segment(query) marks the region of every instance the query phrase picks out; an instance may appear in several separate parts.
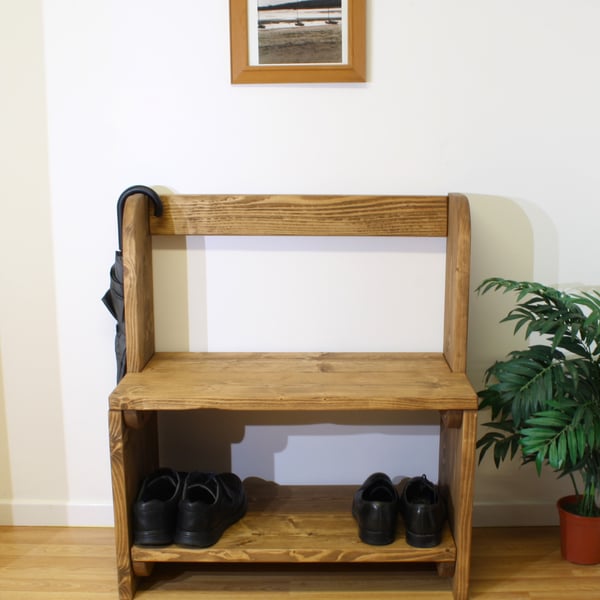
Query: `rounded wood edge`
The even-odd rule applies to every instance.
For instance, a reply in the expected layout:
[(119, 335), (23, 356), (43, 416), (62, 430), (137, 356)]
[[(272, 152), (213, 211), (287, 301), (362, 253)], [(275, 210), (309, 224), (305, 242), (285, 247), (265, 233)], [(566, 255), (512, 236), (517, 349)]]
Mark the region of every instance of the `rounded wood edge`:
[(438, 576), (445, 578), (450, 578), (454, 576), (455, 572), (455, 562), (437, 562), (436, 565)]
[(463, 417), (463, 411), (458, 411), (453, 410), (449, 411), (443, 411), (441, 415), (443, 425), (447, 428), (460, 429), (462, 425)]
[(145, 577), (150, 576), (154, 569), (155, 563), (151, 562), (133, 561), (132, 566), (134, 572), (136, 576)]
[(145, 411), (131, 410), (124, 410), (123, 413), (123, 418), (125, 423), (127, 427), (137, 430), (143, 428), (149, 420), (151, 415), (150, 413)]

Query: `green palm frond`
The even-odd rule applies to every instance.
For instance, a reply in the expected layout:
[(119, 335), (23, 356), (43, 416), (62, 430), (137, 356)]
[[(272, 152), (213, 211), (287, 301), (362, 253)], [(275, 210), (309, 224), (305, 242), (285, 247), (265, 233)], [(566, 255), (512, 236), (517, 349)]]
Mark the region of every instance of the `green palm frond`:
[(522, 282), (490, 277), (476, 289), (481, 295), (491, 291), (516, 292), (517, 304), (501, 321), (514, 323), (514, 334), (522, 332), (527, 340), (535, 334), (542, 341), (525, 349), (511, 352), (505, 360), (496, 362), (487, 369), (484, 380), (485, 388), (478, 393), (481, 409), (491, 409), (491, 421), (483, 425), (489, 429), (477, 442), (480, 462), (490, 450), (497, 468), (507, 457), (513, 458), (520, 451), (524, 463), (534, 462), (539, 474), (546, 464), (561, 476), (581, 473), (585, 486), (582, 505), (584, 512), (596, 511), (593, 495), (600, 482), (600, 296), (598, 292), (567, 293), (536, 282)]

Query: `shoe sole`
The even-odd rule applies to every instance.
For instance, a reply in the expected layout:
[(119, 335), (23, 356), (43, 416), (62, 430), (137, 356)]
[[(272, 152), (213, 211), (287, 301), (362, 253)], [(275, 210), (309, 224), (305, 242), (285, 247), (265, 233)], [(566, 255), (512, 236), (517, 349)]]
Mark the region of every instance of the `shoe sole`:
[(389, 545), (395, 541), (395, 533), (388, 531), (377, 531), (373, 530), (359, 529), (359, 538), (365, 543), (371, 545)]
[(394, 521), (391, 527), (384, 530), (382, 529), (371, 530), (361, 525), (358, 513), (353, 505), (352, 510), (352, 514), (358, 525), (358, 531), (359, 539), (366, 544), (379, 546), (392, 544), (395, 540), (396, 534), (396, 521)]
[(407, 530), (406, 533), (406, 540), (408, 544), (414, 547), (423, 548), (429, 548), (437, 546), (441, 543), (441, 532), (442, 531), (428, 534), (419, 534), (413, 533)]
[(229, 527), (241, 519), (245, 514), (247, 510), (247, 500), (245, 500), (236, 513), (232, 514), (231, 517), (222, 523), (217, 527), (209, 530), (199, 531), (193, 531), (178, 529), (175, 533), (175, 543), (179, 545), (202, 548), (209, 547), (215, 544)]
[(154, 531), (143, 531), (134, 532), (134, 544), (148, 546), (163, 546), (173, 544), (173, 532), (171, 531), (154, 530)]

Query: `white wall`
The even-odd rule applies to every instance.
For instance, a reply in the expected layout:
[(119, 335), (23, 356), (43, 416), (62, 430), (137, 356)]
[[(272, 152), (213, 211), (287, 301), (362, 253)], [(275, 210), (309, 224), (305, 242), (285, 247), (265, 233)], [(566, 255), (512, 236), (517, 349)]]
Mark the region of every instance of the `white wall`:
[(61, 392), (56, 314), (56, 287), (48, 171), (47, 114), (45, 84), (43, 74), (43, 24), (40, 2), (0, 3), (0, 68), (2, 91), (0, 95), (0, 184), (2, 188), (2, 232), (0, 236), (0, 435), (0, 522), (60, 522), (65, 520), (69, 495)]
[[(2, 113), (10, 127), (3, 141), (3, 208), (10, 211), (11, 237), (3, 237), (3, 255), (14, 259), (2, 281), (14, 280), (21, 294), (3, 294), (0, 417), (0, 449), (2, 520), (9, 522), (111, 523), (111, 502), (106, 423), (107, 396), (114, 384), (113, 323), (101, 302), (116, 244), (115, 203), (122, 189), (137, 182), (183, 193), (428, 193), (467, 192), (471, 201), (473, 225), (473, 287), (488, 274), (539, 279), (549, 283), (599, 283), (600, 264), (587, 256), (599, 217), (597, 151), (600, 137), (597, 24), (600, 6), (592, 0), (455, 0), (369, 0), (367, 84), (232, 86), (229, 82), (228, 3), (191, 0), (32, 0), (1, 3), (4, 52), (0, 52), (0, 66), (12, 92)], [(181, 244), (165, 239), (157, 250), (157, 276), (187, 292), (157, 296), (159, 347), (221, 348), (236, 344), (286, 347), (330, 345), (346, 349), (440, 344), (436, 325), (422, 338), (419, 332), (399, 333), (416, 289), (426, 295), (416, 301), (437, 320), (441, 307), (428, 297), (442, 282), (402, 271), (403, 256), (394, 245), (358, 248), (341, 241), (309, 250), (305, 242), (189, 240), (187, 257)], [(281, 481), (334, 479), (359, 483), (370, 469), (381, 468), (396, 476), (424, 471), (435, 476), (434, 426), (422, 415), (376, 423), (367, 415), (346, 416), (341, 424), (316, 423), (314, 418), (241, 415), (232, 422), (210, 413), (203, 423), (163, 419), (164, 459), (188, 467), (224, 467)], [(565, 488), (549, 476), (540, 481), (514, 464), (498, 472), (486, 463), (477, 471), (477, 511), (479, 522), (552, 522), (554, 498)], [(472, 297), (469, 372), (477, 388), (484, 368), (514, 345), (509, 330), (496, 324), (508, 305), (505, 299)], [(434, 243), (408, 250), (419, 272), (440, 267), (441, 249)], [(264, 324), (247, 316), (232, 323), (222, 309), (236, 292), (249, 301), (250, 317), (263, 310)], [(315, 300), (327, 282), (347, 301), (345, 315)], [(372, 293), (384, 296), (376, 315), (368, 314), (368, 336), (361, 324), (367, 302), (364, 281), (368, 274)], [(275, 333), (291, 320), (280, 309), (279, 295), (308, 321), (295, 320), (279, 339)], [(242, 258), (253, 277), (239, 283), (227, 263), (230, 257)], [(174, 441), (186, 427), (198, 441), (182, 452)], [(373, 273), (373, 258), (384, 258), (392, 274)], [(297, 271), (315, 272), (316, 278), (299, 287)], [(31, 475), (43, 468), (44, 486), (31, 486)], [(26, 332), (26, 349), (18, 339), (17, 324)], [(389, 434), (395, 430), (410, 434), (403, 442)], [(16, 225), (26, 221), (29, 227), (22, 234)], [(335, 274), (325, 282), (323, 267)]]

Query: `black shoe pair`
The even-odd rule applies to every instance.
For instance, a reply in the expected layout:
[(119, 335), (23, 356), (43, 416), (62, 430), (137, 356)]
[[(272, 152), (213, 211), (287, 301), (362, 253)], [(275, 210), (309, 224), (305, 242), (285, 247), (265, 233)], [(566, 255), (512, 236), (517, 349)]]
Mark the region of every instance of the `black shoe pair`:
[(444, 504), (437, 487), (427, 479), (425, 475), (407, 480), (401, 495), (385, 473), (374, 473), (368, 477), (354, 495), (352, 513), (358, 523), (360, 539), (367, 544), (376, 545), (384, 545), (392, 543), (395, 539), (398, 512), (402, 515), (405, 524), (407, 544), (421, 548), (434, 547), (440, 543), (443, 525), (446, 516)]
[(197, 471), (191, 472), (187, 475), (168, 468), (162, 468), (151, 474), (143, 481), (133, 508), (134, 521), (133, 528), (134, 543), (140, 545), (168, 545), (173, 543), (197, 547), (208, 547), (216, 543), (227, 528), (244, 516), (247, 508), (247, 500), (241, 480), (233, 473), (216, 474)]

